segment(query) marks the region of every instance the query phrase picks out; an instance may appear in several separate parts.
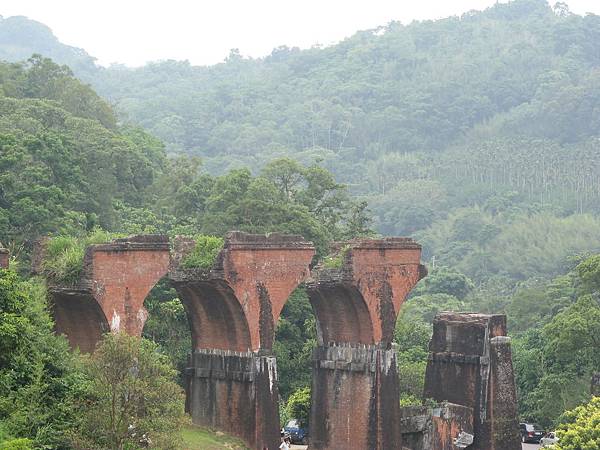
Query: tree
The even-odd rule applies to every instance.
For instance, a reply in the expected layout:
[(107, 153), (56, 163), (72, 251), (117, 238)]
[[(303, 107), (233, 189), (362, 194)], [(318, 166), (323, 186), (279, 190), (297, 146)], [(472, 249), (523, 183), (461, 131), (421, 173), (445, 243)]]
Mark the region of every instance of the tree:
[(311, 399), (311, 388), (302, 388), (297, 390), (290, 396), (286, 405), (286, 414), (288, 418), (297, 420), (301, 427), (309, 427), (309, 423)]
[(557, 431), (559, 439), (559, 443), (555, 446), (556, 450), (596, 450), (600, 448), (600, 397), (594, 397), (590, 402), (586, 404), (564, 413), (560, 420), (560, 424)]
[[(76, 361), (64, 337), (54, 335), (52, 322), (48, 314), (45, 286), (38, 280), (22, 281), (13, 270), (0, 270), (0, 440), (15, 438), (11, 448), (68, 448), (67, 435), (76, 425), (78, 419), (74, 399), (85, 396), (85, 381), (76, 366)], [(32, 447), (26, 447), (28, 441)]]
[(577, 271), (579, 275), (586, 287), (590, 292), (595, 292), (600, 291), (600, 255), (595, 255), (586, 259), (580, 263), (577, 267)]
[(84, 362), (84, 369), (90, 379), (91, 387), (91, 395), (81, 404), (82, 420), (81, 428), (72, 436), (73, 447), (81, 449), (111, 449), (120, 450), (147, 447), (159, 449), (174, 449), (178, 447), (179, 431), (184, 421), (183, 400), (183, 391), (175, 382), (176, 373), (169, 362), (167, 357), (157, 352), (157, 345), (145, 339), (131, 336), (122, 333), (106, 335), (94, 353)]
[(428, 294), (445, 294), (456, 297), (458, 299), (463, 300), (473, 290), (475, 286), (473, 282), (470, 278), (454, 269), (446, 267), (438, 267), (431, 271), (425, 279), (420, 283), (415, 291), (415, 295)]

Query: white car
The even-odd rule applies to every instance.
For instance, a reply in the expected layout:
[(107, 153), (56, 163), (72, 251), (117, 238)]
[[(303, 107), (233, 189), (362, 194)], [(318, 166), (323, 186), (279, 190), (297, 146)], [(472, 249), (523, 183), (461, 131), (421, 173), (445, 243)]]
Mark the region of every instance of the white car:
[(541, 447), (543, 448), (547, 448), (551, 447), (558, 442), (558, 439), (555, 432), (550, 432), (540, 440)]

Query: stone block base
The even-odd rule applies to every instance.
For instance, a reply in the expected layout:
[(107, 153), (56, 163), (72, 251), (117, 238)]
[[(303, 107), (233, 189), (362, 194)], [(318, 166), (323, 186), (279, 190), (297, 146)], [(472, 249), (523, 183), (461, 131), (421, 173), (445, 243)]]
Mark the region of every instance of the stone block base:
[(225, 432), (243, 439), (251, 448), (260, 450), (266, 449), (277, 449), (279, 445), (279, 432), (277, 371), (275, 357), (254, 352), (238, 352), (219, 350), (196, 350), (190, 355), (188, 367), (186, 371), (186, 410), (191, 414), (193, 423)]

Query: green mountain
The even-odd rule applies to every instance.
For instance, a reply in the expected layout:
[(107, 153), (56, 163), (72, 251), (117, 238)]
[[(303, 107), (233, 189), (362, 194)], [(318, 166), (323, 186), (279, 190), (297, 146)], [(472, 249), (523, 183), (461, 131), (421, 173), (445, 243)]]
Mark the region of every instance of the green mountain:
[[(427, 244), (427, 257), (435, 256), (444, 264), (462, 264), (473, 277), (479, 265), (497, 267), (488, 256), (503, 247), (501, 229), (518, 226), (512, 217), (517, 214), (525, 228), (532, 213), (561, 218), (574, 214), (600, 213), (600, 51), (600, 16), (571, 14), (563, 3), (552, 8), (544, 0), (517, 0), (484, 10), (436, 21), (413, 22), (407, 26), (397, 22), (360, 32), (334, 46), (304, 50), (282, 47), (259, 59), (244, 58), (234, 49), (223, 63), (208, 67), (191, 66), (188, 62), (160, 61), (135, 69), (118, 66), (100, 69), (84, 51), (60, 44), (47, 27), (20, 17), (0, 21), (0, 55), (11, 60), (20, 59), (39, 51), (71, 66), (75, 74), (92, 84), (95, 90), (115, 107), (120, 122), (140, 125), (164, 142), (168, 153), (201, 156), (205, 171), (214, 175), (247, 166), (256, 174), (273, 158), (289, 157), (309, 166), (316, 163), (332, 172), (356, 196), (368, 202), (377, 228), (382, 234), (414, 234)], [(469, 214), (475, 228), (456, 249), (457, 238), (451, 230), (456, 219), (461, 227)], [(581, 245), (566, 244), (564, 252), (557, 252), (553, 273), (561, 269), (566, 255), (581, 250)], [(500, 273), (511, 271), (500, 264)]]
[(26, 60), (34, 54), (40, 54), (52, 59), (58, 63), (68, 65), (81, 78), (86, 79), (85, 74), (89, 75), (97, 70), (94, 59), (82, 49), (62, 44), (54, 35), (51, 29), (43, 24), (23, 16), (4, 17), (0, 16), (0, 60), (15, 62)]

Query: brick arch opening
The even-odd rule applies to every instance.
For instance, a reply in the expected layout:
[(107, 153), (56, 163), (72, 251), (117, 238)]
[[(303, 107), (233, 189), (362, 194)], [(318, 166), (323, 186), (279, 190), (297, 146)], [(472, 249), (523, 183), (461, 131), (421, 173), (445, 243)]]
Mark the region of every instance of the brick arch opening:
[(103, 334), (109, 331), (110, 327), (106, 317), (100, 306), (96, 300), (85, 292), (79, 293), (75, 291), (68, 291), (62, 292), (58, 289), (51, 291), (52, 297), (52, 309), (56, 332), (65, 335), (69, 342), (70, 346), (74, 349), (78, 348), (82, 353), (90, 353), (94, 351), (97, 343), (101, 340)]
[(374, 334), (372, 320), (366, 303), (360, 292), (353, 286), (335, 284), (337, 285), (320, 285), (316, 287), (309, 287), (308, 291), (310, 299), (317, 321), (318, 343), (322, 345), (332, 342), (341, 343), (374, 344)]
[(181, 290), (181, 300), (186, 310), (191, 331), (192, 349), (218, 349), (222, 350), (247, 351), (252, 348), (249, 326), (243, 310), (231, 287), (225, 281), (213, 280), (209, 282), (199, 282), (195, 285), (182, 285)]

